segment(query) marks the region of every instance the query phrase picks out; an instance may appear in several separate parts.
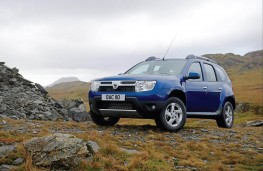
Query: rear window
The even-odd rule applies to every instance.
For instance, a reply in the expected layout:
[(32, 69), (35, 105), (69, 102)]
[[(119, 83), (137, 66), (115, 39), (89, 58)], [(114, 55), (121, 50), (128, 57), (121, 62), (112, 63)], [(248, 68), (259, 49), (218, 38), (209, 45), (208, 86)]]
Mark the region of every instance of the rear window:
[(215, 71), (212, 65), (206, 64), (204, 64), (205, 69), (206, 71), (207, 81), (212, 82), (213, 82), (217, 81)]
[(224, 81), (226, 78), (226, 76), (224, 72), (220, 67), (216, 67), (216, 70), (221, 81)]

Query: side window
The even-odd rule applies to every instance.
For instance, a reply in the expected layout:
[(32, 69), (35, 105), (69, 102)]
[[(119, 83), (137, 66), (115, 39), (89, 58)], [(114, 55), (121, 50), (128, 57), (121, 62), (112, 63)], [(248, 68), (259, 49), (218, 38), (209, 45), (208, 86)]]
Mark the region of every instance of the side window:
[(215, 73), (215, 71), (212, 65), (206, 64), (204, 64), (205, 69), (206, 71), (207, 81), (212, 82), (213, 82), (217, 81)]
[(224, 81), (226, 78), (224, 71), (220, 68), (218, 67), (216, 67), (216, 72), (217, 70), (218, 76), (219, 76), (221, 81)]
[(192, 64), (191, 65), (188, 70), (188, 74), (187, 74), (188, 76), (190, 72), (195, 72), (199, 74), (200, 76), (200, 78), (198, 79), (189, 79), (192, 81), (203, 81), (203, 76), (201, 66), (199, 62), (196, 62)]

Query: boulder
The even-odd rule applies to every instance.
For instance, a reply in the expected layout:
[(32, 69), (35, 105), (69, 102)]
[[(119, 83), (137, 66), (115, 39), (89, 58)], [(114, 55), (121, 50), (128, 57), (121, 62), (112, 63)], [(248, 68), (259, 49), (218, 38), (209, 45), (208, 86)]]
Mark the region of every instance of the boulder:
[(3, 158), (7, 156), (11, 153), (16, 149), (16, 146), (14, 145), (3, 145), (5, 146), (1, 146), (0, 149), (0, 158)]
[(4, 164), (0, 166), (0, 171), (9, 171), (14, 170), (18, 167), (11, 165), (6, 165)]
[(84, 104), (80, 105), (77, 109), (77, 107), (75, 107), (69, 110), (70, 115), (73, 120), (78, 122), (90, 120), (89, 119), (88, 115), (89, 116), (88, 112), (86, 112), (86, 110), (84, 109), (86, 109)]
[(18, 74), (19, 73), (19, 69), (15, 68), (13, 68), (12, 71), (13, 74)]
[(7, 109), (7, 105), (3, 103), (1, 103), (0, 106), (0, 113), (3, 112), (5, 112)]
[(247, 121), (245, 125), (245, 126), (252, 127), (262, 127), (263, 125), (263, 120), (258, 120), (254, 121)]
[(88, 150), (85, 142), (81, 139), (77, 138), (74, 135), (55, 133), (57, 134), (50, 135), (45, 137), (35, 138), (32, 139), (24, 144), (26, 151), (32, 155), (32, 160), (34, 165), (56, 169), (57, 168), (62, 168), (66, 170), (71, 169), (72, 169), (76, 166), (82, 161), (88, 159), (86, 158), (91, 156), (91, 154)]
[(87, 144), (88, 149), (91, 154), (97, 153), (100, 149), (100, 147), (96, 142), (92, 141), (88, 141)]
[(17, 80), (16, 78), (13, 78), (9, 79), (9, 81), (10, 84), (14, 84), (18, 81)]
[(126, 153), (131, 154), (139, 154), (140, 152), (138, 150), (132, 149), (120, 148), (120, 150)]
[(16, 166), (17, 166), (21, 165), (24, 161), (24, 158), (18, 158), (14, 160), (12, 164)]

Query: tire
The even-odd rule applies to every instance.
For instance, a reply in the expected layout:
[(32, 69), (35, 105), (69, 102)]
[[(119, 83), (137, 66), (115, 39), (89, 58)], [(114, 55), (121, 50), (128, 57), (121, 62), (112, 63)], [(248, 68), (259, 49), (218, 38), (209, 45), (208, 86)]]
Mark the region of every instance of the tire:
[(216, 120), (218, 127), (225, 128), (232, 128), (234, 121), (234, 110), (232, 104), (230, 102), (226, 102), (224, 105), (224, 106), (220, 115)]
[(116, 117), (106, 117), (100, 116), (93, 112), (91, 110), (90, 113), (91, 118), (95, 124), (102, 126), (113, 126), (118, 122), (120, 118)]
[(176, 132), (183, 128), (184, 125), (186, 121), (186, 109), (184, 104), (179, 98), (173, 97), (171, 98), (170, 98), (166, 101), (164, 109), (161, 112), (156, 118), (155, 121), (156, 125), (162, 130), (173, 132)]

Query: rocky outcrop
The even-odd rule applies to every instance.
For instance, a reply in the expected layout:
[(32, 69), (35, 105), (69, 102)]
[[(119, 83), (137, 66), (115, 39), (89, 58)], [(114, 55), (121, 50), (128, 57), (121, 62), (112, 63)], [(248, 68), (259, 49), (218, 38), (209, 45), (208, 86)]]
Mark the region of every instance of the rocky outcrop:
[(89, 119), (88, 114), (82, 100), (78, 100), (74, 101), (66, 100), (65, 102), (61, 101), (57, 101), (51, 98), (45, 88), (38, 84), (25, 79), (22, 75), (19, 74), (19, 70), (16, 68), (12, 69), (4, 65), (4, 62), (0, 62), (0, 118), (7, 117), (17, 119), (25, 119), (48, 120), (72, 120), (71, 119), (78, 121), (85, 121)]
[(32, 160), (34, 165), (37, 166), (46, 167), (54, 169), (60, 169), (67, 170), (71, 169), (71, 170), (81, 162), (89, 159), (93, 155), (89, 151), (86, 143), (81, 139), (77, 138), (73, 135), (57, 133), (52, 135), (38, 138), (34, 138), (24, 144), (26, 151), (32, 155)]

